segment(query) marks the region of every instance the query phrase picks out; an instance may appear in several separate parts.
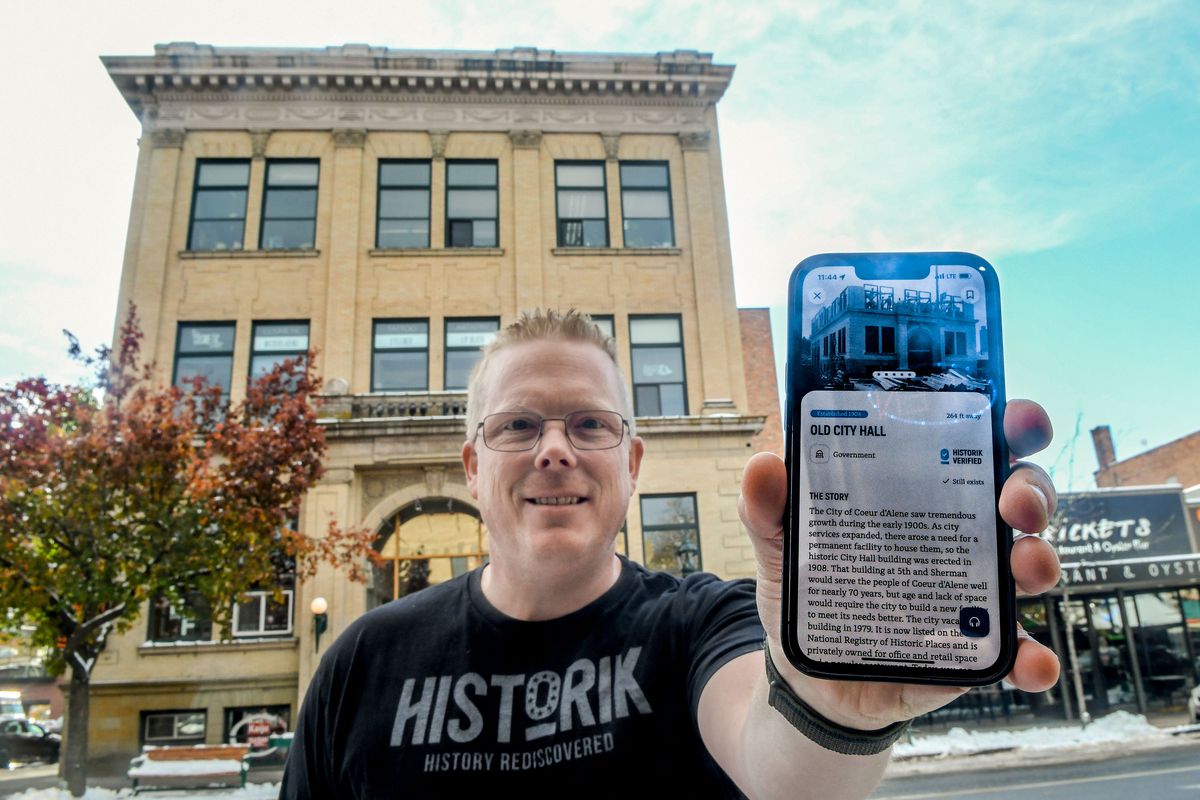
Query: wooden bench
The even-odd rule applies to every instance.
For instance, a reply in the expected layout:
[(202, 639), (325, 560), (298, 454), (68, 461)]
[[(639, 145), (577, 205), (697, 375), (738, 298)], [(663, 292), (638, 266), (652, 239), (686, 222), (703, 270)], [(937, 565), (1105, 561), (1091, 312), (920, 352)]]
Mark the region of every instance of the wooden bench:
[(131, 779), (134, 792), (154, 790), (226, 788), (233, 786), (245, 787), (247, 766), (242, 760), (248, 749), (245, 745), (196, 745), (192, 746), (177, 746), (145, 747), (142, 754), (131, 760), (127, 776)]

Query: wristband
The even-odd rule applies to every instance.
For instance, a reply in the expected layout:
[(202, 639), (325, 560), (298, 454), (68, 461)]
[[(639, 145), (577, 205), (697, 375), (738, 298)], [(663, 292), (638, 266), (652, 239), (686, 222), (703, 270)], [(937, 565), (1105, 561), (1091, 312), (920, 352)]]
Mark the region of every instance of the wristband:
[(826, 718), (797, 696), (784, 680), (773, 663), (768, 644), (764, 639), (764, 655), (769, 688), (768, 703), (807, 738), (825, 749), (845, 755), (875, 755), (888, 749), (907, 729), (913, 720), (902, 720), (880, 729), (866, 731), (845, 727)]

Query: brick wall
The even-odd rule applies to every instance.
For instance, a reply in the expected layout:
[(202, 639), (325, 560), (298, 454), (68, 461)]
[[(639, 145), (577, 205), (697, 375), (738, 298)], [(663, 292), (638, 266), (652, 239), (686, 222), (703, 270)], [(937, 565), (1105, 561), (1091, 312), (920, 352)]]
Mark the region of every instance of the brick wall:
[(1117, 462), (1094, 473), (1097, 486), (1101, 488), (1119, 486), (1146, 485), (1176, 482), (1188, 487), (1200, 484), (1200, 430), (1145, 452)]
[(776, 368), (770, 322), (769, 309), (763, 308), (738, 309), (749, 412), (754, 415), (763, 415), (767, 417), (763, 430), (752, 439), (753, 452), (769, 451), (783, 456), (783, 436), (780, 407), (780, 397), (776, 377)]

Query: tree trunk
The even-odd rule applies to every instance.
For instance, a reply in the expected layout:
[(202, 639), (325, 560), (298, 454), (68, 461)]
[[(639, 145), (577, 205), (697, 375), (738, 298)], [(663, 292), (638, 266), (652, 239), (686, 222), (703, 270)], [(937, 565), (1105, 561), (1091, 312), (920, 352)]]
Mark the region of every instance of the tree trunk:
[(86, 789), (86, 767), (87, 763), (90, 677), (89, 672), (77, 665), (73, 665), (69, 687), (67, 718), (64, 730), (65, 736), (63, 761), (64, 769), (62, 775), (66, 780), (68, 789), (73, 797), (82, 797)]

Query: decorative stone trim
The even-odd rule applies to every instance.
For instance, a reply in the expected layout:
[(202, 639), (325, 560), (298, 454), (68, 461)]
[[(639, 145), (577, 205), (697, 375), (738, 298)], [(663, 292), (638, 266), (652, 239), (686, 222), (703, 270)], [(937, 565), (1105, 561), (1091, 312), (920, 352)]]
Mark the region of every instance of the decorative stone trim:
[(321, 251), (314, 249), (293, 249), (289, 250), (230, 250), (196, 251), (186, 250), (177, 252), (178, 258), (186, 260), (225, 259), (233, 259), (250, 258), (254, 259), (269, 258), (312, 258), (321, 256)]
[(666, 256), (680, 256), (683, 252), (681, 248), (598, 248), (576, 247), (555, 247), (550, 251), (556, 256)]
[(170, 128), (171, 129), (159, 129), (153, 130), (150, 134), (151, 143), (154, 148), (182, 148), (186, 135), (186, 130)]
[(162, 643), (146, 642), (138, 647), (138, 656), (164, 656), (201, 653), (239, 652), (261, 650), (279, 650), (296, 649), (299, 639), (294, 635), (289, 636), (269, 637), (251, 637), (241, 640), (178, 642)]
[(371, 257), (403, 257), (407, 258), (422, 257), (460, 257), (483, 256), (504, 256), (504, 248), (388, 248), (386, 249), (370, 249), (367, 254)]
[(252, 150), (252, 158), (258, 160), (265, 158), (266, 149), (270, 135), (270, 130), (255, 129), (250, 131)]
[(448, 131), (440, 130), (431, 130), (429, 133), (431, 148), (433, 159), (438, 160), (445, 158), (445, 151), (449, 133)]
[(341, 129), (333, 131), (333, 137), (336, 148), (360, 148), (364, 146), (366, 140), (367, 132), (365, 129)]
[(697, 131), (695, 132), (680, 132), (678, 136), (682, 149), (686, 151), (706, 151), (709, 146), (711, 135), (710, 131)]
[(536, 149), (540, 148), (542, 136), (542, 132), (535, 130), (513, 130), (508, 133), (514, 149)]
[(750, 415), (730, 415), (724, 416), (637, 417), (636, 424), (639, 436), (672, 435), (692, 436), (702, 434), (734, 434), (752, 436), (761, 430), (766, 420), (766, 416)]
[(607, 161), (616, 161), (618, 158), (620, 138), (622, 134), (615, 132), (601, 133)]

